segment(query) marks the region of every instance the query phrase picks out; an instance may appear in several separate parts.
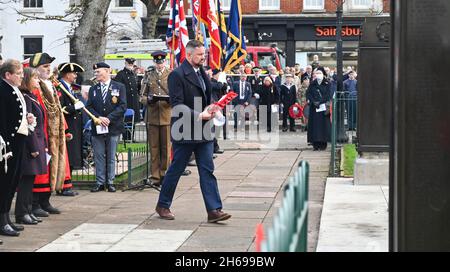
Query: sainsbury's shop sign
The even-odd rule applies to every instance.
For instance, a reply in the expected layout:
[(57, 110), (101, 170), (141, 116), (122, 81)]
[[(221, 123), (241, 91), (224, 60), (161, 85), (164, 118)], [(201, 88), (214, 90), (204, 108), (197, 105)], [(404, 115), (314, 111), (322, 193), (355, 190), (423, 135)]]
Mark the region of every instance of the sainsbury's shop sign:
[[(336, 27), (330, 26), (316, 26), (316, 36), (321, 37), (331, 37), (336, 36)], [(361, 32), (361, 30), (359, 26), (343, 26), (342, 29), (342, 36), (345, 37), (355, 37), (360, 36)]]

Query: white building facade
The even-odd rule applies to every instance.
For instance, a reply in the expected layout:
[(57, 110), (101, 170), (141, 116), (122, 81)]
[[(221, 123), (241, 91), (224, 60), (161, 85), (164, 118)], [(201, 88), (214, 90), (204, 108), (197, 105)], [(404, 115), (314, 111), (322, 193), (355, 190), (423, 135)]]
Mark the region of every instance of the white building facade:
[[(76, 4), (77, 0), (22, 0), (14, 3), (0, 4), (0, 53), (4, 59), (10, 58), (23, 60), (38, 52), (46, 52), (56, 58), (55, 63), (60, 63), (70, 61), (70, 36), (72, 32), (72, 27), (69, 22), (40, 20), (31, 20), (21, 23), (22, 16), (17, 13), (17, 11), (32, 16), (36, 16), (43, 17), (47, 15), (64, 15), (71, 5)], [(108, 29), (108, 40), (115, 40), (142, 39), (142, 26), (141, 17), (145, 15), (146, 10), (141, 1), (125, 0), (112, 0), (108, 13), (109, 24), (111, 25)]]

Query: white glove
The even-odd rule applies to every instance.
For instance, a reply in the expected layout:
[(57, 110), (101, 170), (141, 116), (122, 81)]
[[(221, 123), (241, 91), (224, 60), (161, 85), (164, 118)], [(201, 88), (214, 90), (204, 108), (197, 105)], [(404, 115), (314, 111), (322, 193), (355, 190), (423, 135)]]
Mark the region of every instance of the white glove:
[(86, 106), (82, 103), (84, 102), (79, 101), (77, 102), (76, 102), (74, 106), (75, 108), (75, 110), (79, 110), (84, 108)]
[(220, 71), (219, 76), (217, 81), (221, 83), (227, 83), (226, 74), (227, 73), (221, 72)]
[(255, 93), (254, 96), (256, 99), (260, 99), (260, 95), (257, 93)]
[(32, 113), (28, 113), (27, 116), (28, 125), (28, 129), (32, 132), (34, 132), (35, 128), (37, 125), (37, 119)]

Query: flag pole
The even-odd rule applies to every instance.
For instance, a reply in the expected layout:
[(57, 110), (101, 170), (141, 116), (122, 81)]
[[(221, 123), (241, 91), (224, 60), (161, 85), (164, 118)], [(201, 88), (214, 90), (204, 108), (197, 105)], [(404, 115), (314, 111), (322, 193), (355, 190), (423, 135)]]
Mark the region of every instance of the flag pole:
[[(222, 15), (223, 15), (222, 8), (220, 1), (221, 0), (216, 0), (216, 6), (218, 9), (217, 11), (219, 24), (220, 34), (220, 39), (222, 44)], [(222, 70), (224, 67), (225, 57), (224, 55), (225, 53), (223, 49), (223, 45), (221, 44), (221, 60), (220, 66)]]

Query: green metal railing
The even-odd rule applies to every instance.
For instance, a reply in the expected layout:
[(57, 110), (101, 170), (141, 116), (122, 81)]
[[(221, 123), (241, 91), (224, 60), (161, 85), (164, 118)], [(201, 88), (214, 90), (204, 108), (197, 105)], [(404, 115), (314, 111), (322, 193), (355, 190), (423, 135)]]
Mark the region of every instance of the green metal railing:
[(303, 160), (299, 165), (299, 167), (292, 178), (290, 176), (284, 195), (281, 208), (277, 212), (272, 225), (268, 232), (267, 239), (262, 244), (262, 252), (307, 252), (307, 237), (308, 215), (309, 210), (308, 205), (309, 164)]
[[(116, 176), (114, 182), (119, 188), (126, 188), (132, 186), (146, 177), (146, 149), (144, 145), (143, 147), (129, 148), (125, 151), (116, 153), (116, 161), (115, 168)], [(82, 170), (73, 171), (72, 176), (72, 181), (75, 186), (82, 189), (89, 189), (94, 184), (96, 179), (95, 174), (95, 166), (93, 163), (93, 152), (91, 149), (88, 156), (85, 160), (85, 164)]]
[[(358, 118), (357, 113), (357, 97), (350, 97), (345, 93), (343, 92), (333, 96), (332, 104), (333, 104), (331, 139), (331, 151), (330, 172), (330, 176), (340, 176), (340, 151), (343, 145), (349, 142), (353, 143), (356, 141), (357, 131), (357, 122)], [(343, 120), (341, 131), (337, 131), (339, 130), (338, 110), (342, 111)]]

